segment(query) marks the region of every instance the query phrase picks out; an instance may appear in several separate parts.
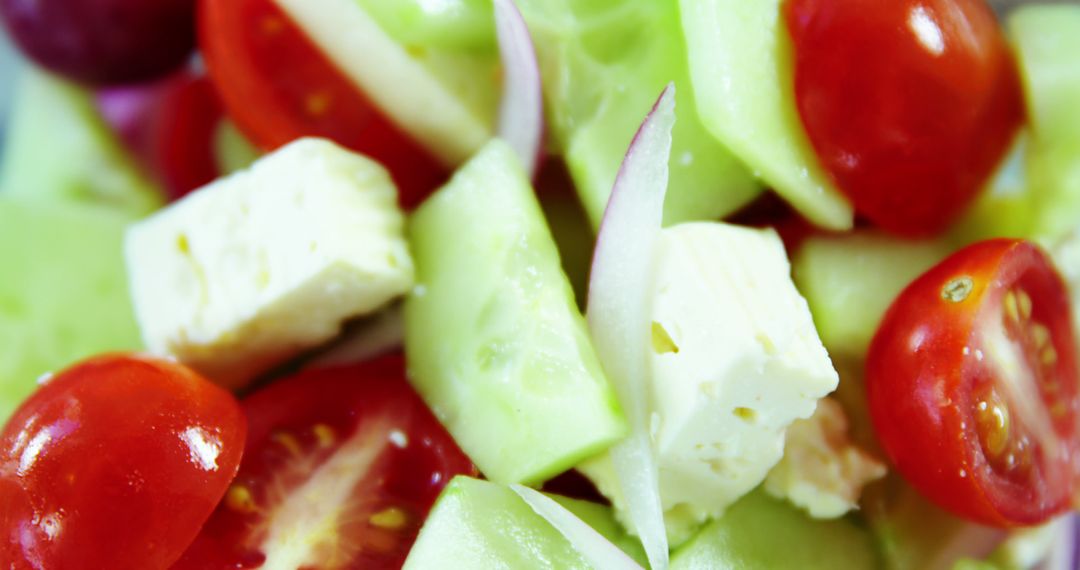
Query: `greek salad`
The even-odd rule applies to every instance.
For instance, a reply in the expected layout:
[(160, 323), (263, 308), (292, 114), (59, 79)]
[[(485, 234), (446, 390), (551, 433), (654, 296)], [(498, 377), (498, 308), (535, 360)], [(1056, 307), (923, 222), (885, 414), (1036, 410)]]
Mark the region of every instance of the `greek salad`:
[(16, 82), (0, 160), (0, 565), (13, 569), (727, 569), (1080, 569), (1080, 249), (1080, 3), (1025, 4), (1002, 14), (972, 0), (0, 0), (0, 21), (26, 62)]

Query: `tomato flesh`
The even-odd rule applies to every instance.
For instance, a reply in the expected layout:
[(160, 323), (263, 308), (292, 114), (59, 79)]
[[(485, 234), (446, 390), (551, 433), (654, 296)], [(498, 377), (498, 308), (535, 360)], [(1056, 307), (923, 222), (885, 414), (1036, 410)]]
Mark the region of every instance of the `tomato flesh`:
[(184, 552), (227, 489), (240, 464), (246, 423), (239, 405), (231, 395), (179, 364), (139, 357), (116, 355), (91, 359), (59, 373), (44, 384), (11, 416), (0, 438), (0, 527), (8, 534), (0, 544), (0, 559), (18, 568), (167, 568)]
[(1024, 241), (1000, 239), (977, 243), (954, 254), (909, 285), (889, 308), (871, 345), (867, 363), (867, 392), (872, 420), (881, 443), (899, 472), (917, 489), (945, 509), (976, 522), (1004, 527), (1039, 523), (1070, 509), (1080, 473), (1080, 391), (1070, 304), (1064, 284), (1040, 248)]
[(228, 113), (253, 142), (268, 151), (305, 136), (324, 137), (379, 161), (388, 169), (398, 186), (400, 202), (407, 207), (415, 206), (445, 180), (447, 172), (426, 149), (412, 140), (378, 110), (326, 57), (272, 0), (200, 0), (198, 7), (199, 42), (211, 76), (221, 95)]
[(887, 231), (910, 236), (938, 234), (968, 206), (1004, 154), (1023, 119), (1023, 101), (1016, 67), (991, 9), (981, 0), (787, 0), (784, 8), (787, 26), (794, 44), (794, 90), (799, 115), (818, 157), (859, 212)]
[(277, 567), (358, 568), (400, 568), (435, 498), (454, 475), (477, 472), (405, 380), (403, 359), (396, 355), (357, 365), (310, 370), (274, 384), (242, 401), (250, 427), (244, 460), (234, 484), (198, 538), (176, 568), (253, 568), (271, 562)]

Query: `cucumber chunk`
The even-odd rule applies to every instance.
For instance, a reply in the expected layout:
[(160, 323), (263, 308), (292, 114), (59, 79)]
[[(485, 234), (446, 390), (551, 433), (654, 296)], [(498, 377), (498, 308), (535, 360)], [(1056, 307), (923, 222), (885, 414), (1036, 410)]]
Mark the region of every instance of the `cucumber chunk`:
[(787, 503), (771, 498), (759, 490), (743, 498), (726, 512), (723, 517), (711, 523), (689, 542), (678, 549), (672, 559), (671, 570), (701, 570), (721, 568), (732, 570), (755, 570), (769, 568), (789, 568), (803, 570), (830, 570), (839, 569), (854, 570), (878, 568), (878, 556), (870, 533), (847, 519), (825, 521), (814, 520)]
[(427, 0), (357, 0), (390, 36), (406, 46), (416, 46), (462, 52), (483, 52), (497, 56), (494, 26), (493, 6), (491, 0), (441, 0), (434, 2)]
[(780, 14), (781, 0), (680, 0), (682, 24), (688, 42), (690, 71), (700, 115), (706, 127), (805, 217), (816, 224), (827, 229), (844, 230), (852, 228), (853, 212), (850, 203), (839, 192), (820, 164), (802, 126), (794, 101), (790, 40)]
[(678, 116), (673, 132), (669, 189), (665, 205), (665, 223), (669, 225), (683, 221), (716, 219), (731, 213), (752, 200), (761, 191), (746, 168), (706, 130), (698, 116), (675, 1), (664, 0), (518, 0), (519, 4), (537, 44), (551, 133), (558, 150), (563, 153), (594, 228), (598, 226), (623, 157), (641, 121), (668, 82), (676, 83)]
[(20, 79), (4, 153), (0, 163), (0, 193), (36, 199), (55, 199), (97, 203), (137, 214), (145, 214), (160, 206), (164, 195), (141, 171), (97, 112), (89, 91), (27, 67)]
[[(527, 570), (536, 569), (567, 570), (592, 568), (566, 538), (510, 489), (504, 486), (459, 475), (443, 491), (423, 526), (404, 566), (406, 570), (466, 569), (471, 568)], [(608, 508), (597, 504), (560, 497), (553, 498), (639, 562), (644, 561), (644, 553), (639, 542), (625, 534), (614, 520)]]
[(817, 236), (808, 239), (795, 254), (793, 260), (793, 277), (798, 289), (806, 298), (822, 341), (831, 355), (863, 358), (882, 317), (895, 298), (910, 282), (949, 254), (952, 248), (944, 241), (907, 241), (871, 232), (857, 232), (839, 236)]
[(1027, 165), (1032, 187), (1038, 190), (1038, 216), (1034, 225), (1038, 236), (1051, 241), (1075, 229), (1080, 215), (1080, 105), (1080, 68), (1076, 64), (1076, 54), (1080, 52), (1080, 6), (1073, 4), (1023, 6), (1008, 18), (1007, 29), (1015, 47), (1032, 124), (1032, 144)]
[(60, 369), (79, 359), (105, 351), (139, 349), (142, 345), (129, 300), (122, 254), (122, 235), (130, 217), (104, 208), (49, 201), (0, 198), (0, 257), (3, 267), (0, 283), (0, 423), (36, 388), (35, 380), (43, 374)]
[(605, 449), (626, 434), (626, 425), (612, 389), (604, 377), (568, 281), (560, 267), (557, 250), (532, 190), (512, 150), (499, 140), (491, 142), (416, 212), (409, 227), (418, 284), (405, 302), (406, 350), (414, 385), (465, 452), (489, 479), (505, 483), (537, 483)]

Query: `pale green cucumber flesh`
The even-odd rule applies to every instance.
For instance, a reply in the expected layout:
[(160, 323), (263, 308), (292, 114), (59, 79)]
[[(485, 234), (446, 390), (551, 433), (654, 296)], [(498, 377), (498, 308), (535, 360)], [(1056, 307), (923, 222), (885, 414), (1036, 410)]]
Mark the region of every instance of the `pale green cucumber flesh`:
[(840, 194), (818, 160), (802, 126), (794, 100), (791, 43), (780, 13), (781, 0), (680, 0), (682, 24), (688, 45), (690, 73), (701, 118), (708, 130), (806, 218), (826, 229), (843, 230), (853, 227), (853, 210), (846, 198)]
[(802, 244), (793, 257), (793, 278), (799, 290), (807, 300), (821, 339), (831, 355), (859, 358), (863, 357), (884, 314), (895, 298), (910, 282), (949, 254), (952, 246), (943, 241), (907, 241), (875, 233), (861, 231), (852, 234), (812, 237)]
[(28, 67), (22, 72), (0, 165), (0, 194), (47, 200), (66, 200), (95, 203), (137, 214), (145, 214), (160, 206), (164, 195), (138, 168), (121, 143), (98, 114), (88, 91)]
[(1076, 54), (1080, 52), (1080, 6), (1073, 4), (1023, 6), (1012, 13), (1007, 22), (1007, 30), (1014, 45), (1024, 85), (1031, 123), (1032, 141), (1028, 162), (1028, 170), (1032, 187), (1038, 194), (1037, 215), (1034, 225), (1035, 235), (1050, 242), (1076, 229), (1080, 218), (1080, 104), (1080, 68), (1076, 64)]
[(129, 300), (122, 251), (122, 235), (130, 217), (99, 207), (0, 197), (0, 256), (3, 266), (0, 282), (0, 421), (6, 419), (20, 402), (33, 391), (40, 376), (67, 366), (80, 359), (106, 351), (140, 349), (142, 345)]
[(676, 3), (666, 0), (620, 0), (603, 2), (570, 0), (521, 0), (519, 4), (538, 46), (552, 144), (565, 156), (582, 202), (595, 228), (599, 224), (617, 173), (636, 130), (667, 83), (675, 82), (677, 94), (677, 115), (670, 161), (670, 179), (665, 207), (665, 223), (721, 218), (751, 201), (761, 190), (749, 173), (702, 125), (690, 80)]
[[(443, 491), (425, 522), (404, 566), (406, 570), (478, 569), (535, 570), (557, 570), (592, 569), (564, 536), (507, 486), (458, 475)], [(644, 561), (644, 553), (638, 541), (626, 535), (616, 523), (608, 507), (584, 501), (552, 496), (558, 502), (638, 561)]]
[(405, 302), (406, 350), (413, 384), (466, 453), (489, 479), (505, 483), (536, 483), (561, 472), (610, 446), (626, 433), (626, 425), (612, 389), (603, 374), (569, 284), (560, 267), (558, 253), (533, 192), (510, 147), (494, 140), (416, 211), (409, 227), (418, 283)]
[(701, 570), (722, 568), (728, 570), (754, 570), (770, 568), (788, 568), (804, 570), (855, 570), (879, 568), (878, 554), (871, 533), (847, 518), (825, 521), (812, 519), (788, 503), (773, 498), (758, 490), (740, 500), (719, 519), (709, 524), (697, 535), (675, 552), (671, 562), (671, 570)]

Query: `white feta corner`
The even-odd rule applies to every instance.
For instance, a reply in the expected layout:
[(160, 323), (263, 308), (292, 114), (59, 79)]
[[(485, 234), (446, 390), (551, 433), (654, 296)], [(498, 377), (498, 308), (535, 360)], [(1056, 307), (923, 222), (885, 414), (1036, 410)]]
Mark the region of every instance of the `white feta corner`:
[(820, 401), (812, 418), (795, 421), (787, 430), (784, 457), (768, 474), (764, 488), (772, 496), (788, 500), (815, 518), (824, 519), (837, 518), (856, 508), (862, 490), (865, 485), (884, 476), (887, 472), (884, 464), (861, 449), (850, 440), (848, 433), (848, 421), (840, 404), (829, 397)]
[[(785, 432), (794, 421), (812, 416), (818, 401), (836, 388), (839, 379), (814, 327), (809, 309), (790, 278), (790, 266), (782, 243), (774, 231), (710, 222), (680, 224), (662, 231), (657, 250), (657, 265), (652, 312), (652, 346), (642, 348), (650, 351), (654, 442), (659, 463), (661, 498), (671, 527), (718, 516), (731, 504), (759, 485), (783, 455)], [(603, 490), (618, 487), (605, 480), (602, 458), (580, 468)], [(611, 499), (618, 508), (619, 496)]]
[(322, 139), (301, 139), (269, 155), (245, 170), (210, 184), (130, 228), (125, 238), (125, 253), (134, 308), (147, 347), (154, 353), (173, 356), (226, 387), (238, 388), (259, 373), (335, 336), (344, 320), (373, 311), (413, 286), (413, 265), (404, 236), (404, 217), (396, 202), (396, 190), (386, 171), (379, 164)]

